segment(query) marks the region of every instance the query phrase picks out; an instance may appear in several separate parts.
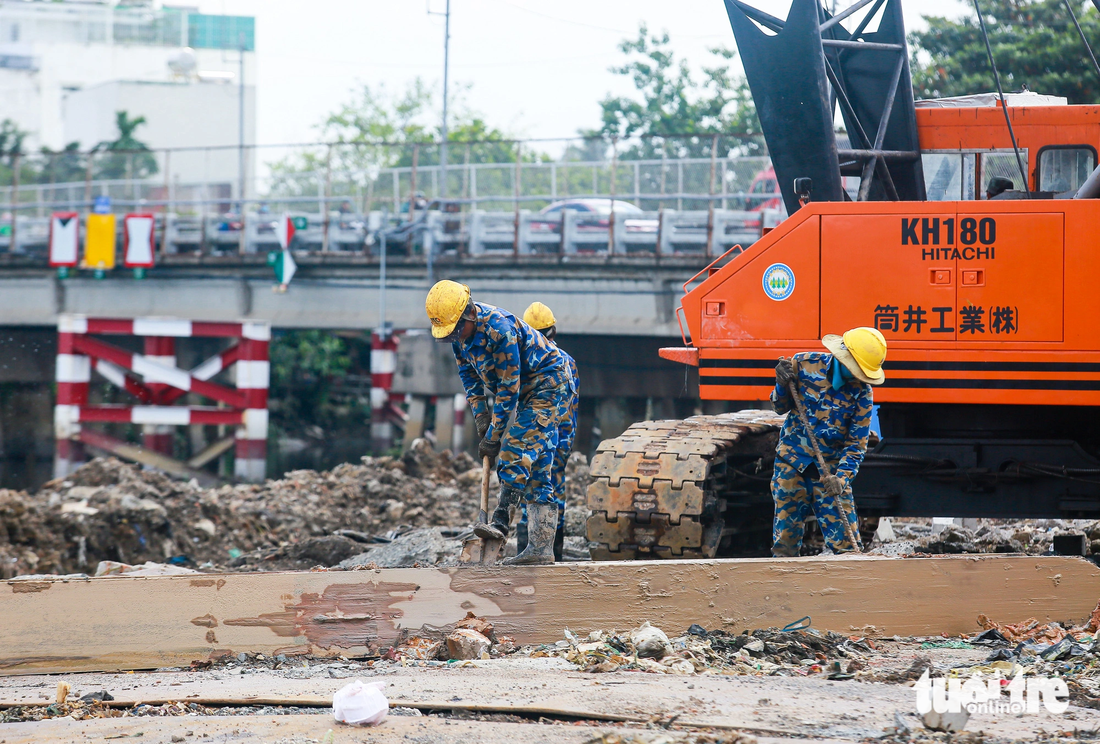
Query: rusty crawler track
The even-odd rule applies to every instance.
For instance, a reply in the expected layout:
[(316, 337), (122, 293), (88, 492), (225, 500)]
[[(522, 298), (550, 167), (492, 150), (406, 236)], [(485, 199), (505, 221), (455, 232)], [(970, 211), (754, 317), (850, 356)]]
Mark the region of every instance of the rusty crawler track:
[(770, 532), (771, 502), (768, 489), (778, 432), (784, 418), (770, 411), (750, 410), (727, 414), (692, 417), (684, 420), (650, 421), (634, 424), (619, 437), (602, 442), (591, 464), (591, 481), (587, 492), (588, 506), (592, 513), (587, 522), (588, 539), (599, 546), (590, 549), (593, 560), (626, 560), (638, 558), (707, 558), (735, 554), (746, 548), (762, 530), (766, 540)]

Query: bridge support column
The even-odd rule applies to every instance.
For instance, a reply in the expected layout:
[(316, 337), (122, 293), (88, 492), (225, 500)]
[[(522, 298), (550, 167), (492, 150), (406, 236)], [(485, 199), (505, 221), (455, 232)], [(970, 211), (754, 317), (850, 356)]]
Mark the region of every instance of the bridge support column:
[(63, 318), (59, 326), (58, 352), (56, 362), (57, 397), (54, 414), (55, 444), (54, 477), (59, 478), (67, 476), (85, 461), (84, 444), (78, 440), (80, 431), (79, 412), (81, 406), (87, 405), (91, 371), (91, 359), (87, 356), (76, 352), (74, 346), (75, 332), (81, 329), (69, 327)]
[(390, 397), (396, 366), (397, 337), (391, 334), (383, 335), (376, 331), (371, 334), (371, 354), (370, 358), (371, 378), (371, 428), (372, 450), (376, 453), (385, 452), (393, 446), (394, 440), (392, 407)]
[(270, 377), (269, 345), (270, 341), (270, 327), (265, 323), (244, 323), (240, 343), (240, 357), (236, 364), (237, 388), (244, 394), (246, 407), (242, 426), (238, 428), (236, 436), (234, 473), (237, 478), (248, 481), (262, 482), (266, 475), (267, 437), (268, 433), (268, 393)]
[[(149, 360), (174, 369), (177, 364), (175, 349), (175, 339), (170, 337), (146, 336), (144, 340), (144, 353)], [(167, 455), (172, 456), (174, 449), (174, 426), (147, 424), (143, 427), (143, 446), (147, 449)], [(171, 387), (163, 383), (149, 382), (146, 386), (157, 395)]]

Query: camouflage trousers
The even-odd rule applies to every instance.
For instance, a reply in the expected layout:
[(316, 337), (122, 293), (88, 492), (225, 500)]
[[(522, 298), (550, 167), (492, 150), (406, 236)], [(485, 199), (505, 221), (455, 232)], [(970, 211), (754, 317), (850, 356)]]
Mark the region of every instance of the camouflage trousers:
[[(564, 490), (564, 480), (565, 468), (572, 450), (576, 434), (578, 399), (577, 395), (573, 393), (566, 414), (561, 421), (558, 428), (558, 445), (554, 454), (551, 477), (553, 490), (553, 501), (558, 504), (559, 516), (559, 526), (564, 525), (564, 511), (565, 507)], [(526, 506), (523, 506), (520, 524), (526, 524), (527, 518)]]
[[(771, 486), (775, 509), (772, 556), (799, 556), (804, 530), (804, 522), (813, 514), (816, 518), (827, 548), (835, 553), (850, 552), (853, 548), (847, 537), (842, 516), (835, 499), (826, 495), (815, 467), (808, 468), (805, 473), (800, 473), (796, 468), (781, 460), (776, 458)], [(850, 490), (840, 497), (858, 539), (858, 524), (853, 497)]]
[(524, 502), (550, 503), (554, 501), (552, 468), (561, 440), (560, 431), (571, 400), (574, 396), (570, 382), (550, 388), (534, 391), (521, 399), (514, 421), (504, 436), (498, 462), (498, 476), (501, 483), (524, 492)]

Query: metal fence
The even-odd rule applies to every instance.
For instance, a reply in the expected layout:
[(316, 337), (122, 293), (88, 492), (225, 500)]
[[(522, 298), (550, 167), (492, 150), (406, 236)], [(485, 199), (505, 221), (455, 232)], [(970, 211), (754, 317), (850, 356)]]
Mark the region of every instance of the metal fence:
[[(412, 145), (310, 145), (288, 148), (216, 148), (123, 152), (64, 152), (0, 157), (0, 209), (39, 216), (56, 209), (76, 211), (89, 208), (96, 197), (108, 196), (119, 209), (144, 208), (181, 214), (238, 212), (242, 203), (251, 212), (303, 209), (303, 205), (339, 205), (362, 214), (383, 208), (398, 213), (419, 196), (430, 201), (443, 198), (470, 208), (493, 210), (522, 207), (538, 209), (560, 199), (598, 197), (625, 200), (642, 209), (708, 209), (748, 209), (775, 198), (762, 190), (770, 162), (767, 157), (730, 154), (696, 157), (618, 158), (613, 150), (595, 159), (551, 158), (545, 153), (524, 155), (522, 143), (502, 143), (490, 153), (476, 151), (481, 145), (454, 144), (448, 150), (459, 162), (440, 165), (439, 149)], [(239, 178), (242, 153), (247, 177)], [(502, 158), (496, 162), (478, 162), (487, 156)]]

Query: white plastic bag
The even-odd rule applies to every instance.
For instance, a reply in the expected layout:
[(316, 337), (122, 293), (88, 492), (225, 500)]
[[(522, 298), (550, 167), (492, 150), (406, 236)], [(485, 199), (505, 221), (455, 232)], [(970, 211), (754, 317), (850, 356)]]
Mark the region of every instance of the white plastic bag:
[(388, 713), (388, 701), (382, 692), (386, 682), (377, 682), (365, 683), (359, 679), (334, 693), (333, 703), (334, 715), (337, 721), (351, 724), (372, 725), (382, 722)]

